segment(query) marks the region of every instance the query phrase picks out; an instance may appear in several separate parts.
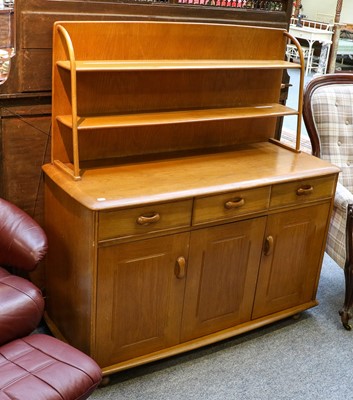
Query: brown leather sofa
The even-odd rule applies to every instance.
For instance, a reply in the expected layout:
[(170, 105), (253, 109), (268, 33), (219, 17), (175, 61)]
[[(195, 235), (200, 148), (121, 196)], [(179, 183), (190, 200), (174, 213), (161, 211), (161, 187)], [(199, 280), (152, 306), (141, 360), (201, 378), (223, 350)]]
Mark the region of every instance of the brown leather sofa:
[(9, 272), (8, 268), (25, 271), (32, 271), (46, 254), (47, 246), (47, 241), (45, 233), (33, 219), (24, 212), (12, 204), (0, 198), (0, 400), (82, 400), (88, 398), (101, 381), (101, 371), (99, 367), (91, 358), (67, 344), (47, 334), (39, 333), (32, 333), (41, 321), (44, 308), (44, 301), (40, 290), (28, 280)]

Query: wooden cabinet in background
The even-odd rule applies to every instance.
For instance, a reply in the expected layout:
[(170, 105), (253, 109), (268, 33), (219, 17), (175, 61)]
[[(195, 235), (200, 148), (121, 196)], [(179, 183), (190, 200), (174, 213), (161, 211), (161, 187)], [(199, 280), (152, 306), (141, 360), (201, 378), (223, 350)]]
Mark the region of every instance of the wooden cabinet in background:
[(8, 199), (33, 217), (42, 225), (43, 223), (43, 182), (41, 170), (41, 166), (45, 163), (50, 161), (50, 143), (51, 105), (37, 99), (37, 104), (33, 98), (30, 105), (25, 101), (13, 107), (11, 103), (3, 102), (0, 109), (0, 129), (1, 167), (2, 179), (0, 191), (1, 197)]
[[(52, 141), (51, 162), (43, 167), (45, 175), (45, 227), (49, 240), (46, 274), (46, 319), (53, 332), (96, 359), (105, 375), (193, 349), (233, 336), (298, 313), (316, 305), (316, 294), (329, 219), (339, 170), (326, 162), (300, 151), (300, 126), (295, 147), (290, 147), (275, 139), (276, 123), (284, 115), (294, 115), (301, 122), (301, 100), (296, 110), (278, 103), (283, 70), (297, 68), (301, 75), (301, 97), (304, 66), (283, 61), (288, 35), (284, 30), (221, 25), (144, 22), (90, 23), (61, 22), (54, 26)], [(166, 36), (169, 45), (159, 46)]]

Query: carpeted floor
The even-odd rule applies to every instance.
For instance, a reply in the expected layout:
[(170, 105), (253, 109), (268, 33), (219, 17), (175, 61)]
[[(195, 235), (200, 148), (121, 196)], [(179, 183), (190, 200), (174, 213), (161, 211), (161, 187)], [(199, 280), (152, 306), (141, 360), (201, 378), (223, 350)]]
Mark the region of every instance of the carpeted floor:
[(189, 400), (194, 399), (221, 400), (331, 400), (348, 398), (352, 395), (353, 379), (353, 331), (347, 332), (341, 325), (338, 311), (343, 300), (344, 277), (343, 272), (329, 257), (325, 257), (318, 293), (319, 306), (304, 312), (299, 320), (290, 318), (260, 329), (211, 346), (165, 360), (113, 375), (109, 385), (96, 391), (89, 399), (96, 400)]

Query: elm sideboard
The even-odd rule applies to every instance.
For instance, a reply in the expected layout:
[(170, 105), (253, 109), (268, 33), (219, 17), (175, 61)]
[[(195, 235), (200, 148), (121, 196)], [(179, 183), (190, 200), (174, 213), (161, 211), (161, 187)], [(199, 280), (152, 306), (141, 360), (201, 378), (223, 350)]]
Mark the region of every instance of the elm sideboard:
[[(105, 375), (203, 346), (299, 313), (317, 304), (316, 295), (328, 226), (338, 173), (337, 167), (300, 151), (300, 123), (297, 129), (297, 140), (293, 148), (274, 138), (278, 118), (291, 114), (301, 120), (304, 65), (283, 61), (288, 38), (295, 42), (284, 29), (215, 24), (167, 22), (64, 22), (55, 23), (53, 49), (52, 131), (51, 162), (44, 165), (45, 183), (45, 227), (49, 240), (49, 251), (46, 266), (47, 321), (54, 333), (90, 355), (99, 363)], [(297, 68), (301, 76), (297, 109), (286, 107), (278, 102), (283, 70)]]

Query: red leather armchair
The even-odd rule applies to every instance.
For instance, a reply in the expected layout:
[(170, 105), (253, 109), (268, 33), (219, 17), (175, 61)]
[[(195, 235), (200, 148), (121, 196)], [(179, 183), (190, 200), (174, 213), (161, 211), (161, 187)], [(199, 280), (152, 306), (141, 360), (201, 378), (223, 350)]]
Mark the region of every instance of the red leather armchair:
[(44, 310), (44, 301), (40, 290), (28, 280), (10, 273), (6, 268), (10, 267), (20, 270), (29, 271), (33, 270), (46, 254), (47, 246), (47, 241), (45, 233), (33, 219), (24, 212), (12, 204), (0, 198), (0, 400), (13, 400), (17, 399), (34, 400), (83, 400), (88, 398), (101, 381), (101, 371), (98, 365), (89, 357), (78, 350), (59, 340), (49, 335), (37, 333), (31, 334), (39, 324)]

